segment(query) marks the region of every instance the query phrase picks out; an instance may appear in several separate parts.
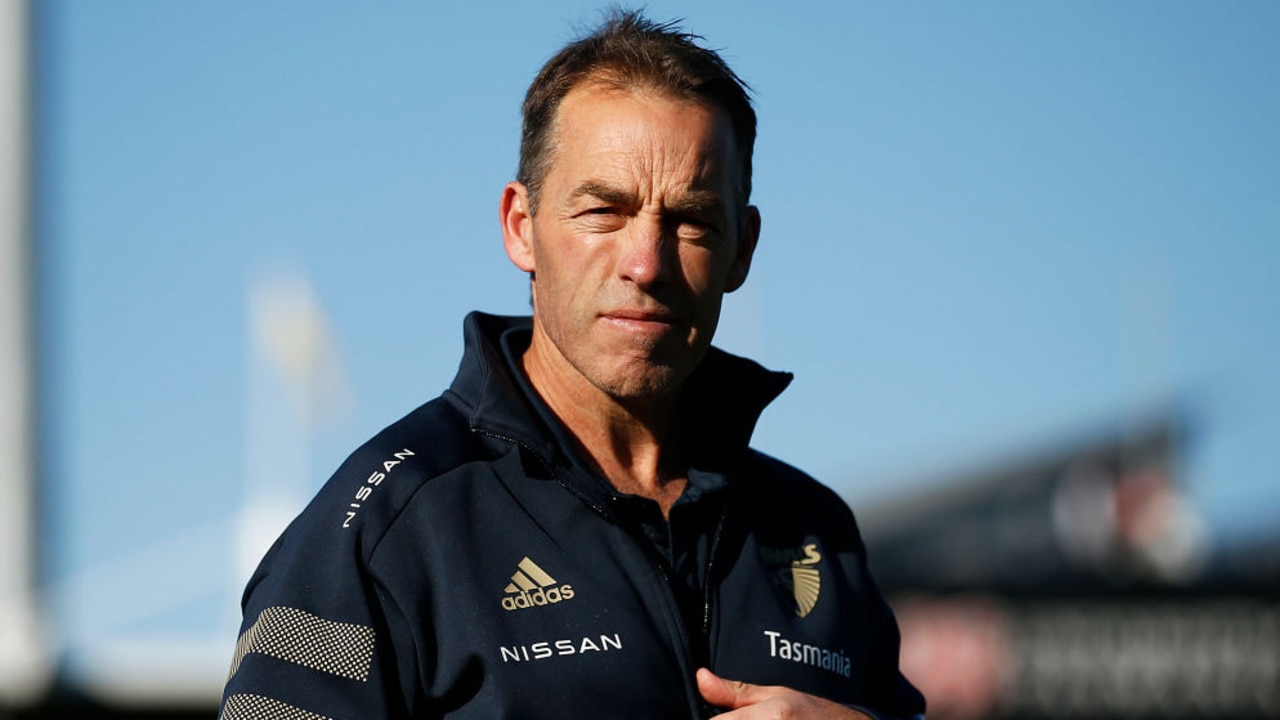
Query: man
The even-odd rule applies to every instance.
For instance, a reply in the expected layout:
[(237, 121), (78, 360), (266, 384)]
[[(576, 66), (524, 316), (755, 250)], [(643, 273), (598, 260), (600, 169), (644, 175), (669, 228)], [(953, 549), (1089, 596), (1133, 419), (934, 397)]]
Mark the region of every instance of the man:
[(907, 717), (923, 713), (923, 699), (897, 670), (897, 626), (868, 574), (863, 547), (851, 514), (835, 495), (801, 472), (746, 447), (756, 417), (791, 378), (710, 348), (723, 295), (744, 283), (760, 231), (760, 214), (748, 204), (755, 117), (743, 84), (723, 62), (689, 36), (630, 13), (615, 13), (599, 31), (566, 47), (545, 66), (526, 95), (519, 179), (504, 189), (499, 213), (508, 257), (532, 279), (533, 319), (469, 315), (466, 354), (451, 390), (391, 426), (354, 453), (270, 551), (244, 594), (245, 623), (224, 698), (222, 717), (371, 718), (700, 718), (709, 716), (822, 718)]

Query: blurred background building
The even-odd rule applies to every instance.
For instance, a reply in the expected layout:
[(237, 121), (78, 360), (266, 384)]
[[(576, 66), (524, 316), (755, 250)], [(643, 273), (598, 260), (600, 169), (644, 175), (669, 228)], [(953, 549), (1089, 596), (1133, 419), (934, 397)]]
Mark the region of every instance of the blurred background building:
[(1230, 549), (1213, 549), (1204, 519), (1179, 486), (1179, 466), (1196, 433), (1184, 410), (1088, 437), (948, 482), (940, 489), (870, 509), (863, 527), (879, 581), (898, 613), (903, 637), (902, 663), (933, 703), (932, 718), (981, 718), (1276, 717), (1280, 704), (1280, 537)]
[[(861, 521), (875, 573), (901, 618), (905, 670), (928, 694), (933, 718), (1280, 718), (1280, 216), (1279, 6), (1271, 2), (1037, 5), (682, 3), (648, 3), (653, 18), (685, 17), (756, 88), (760, 121), (754, 186), (765, 229), (748, 286), (728, 298), (717, 344), (798, 376), (758, 426), (756, 446), (806, 468), (848, 499)], [(520, 97), (538, 65), (601, 5), (585, 0), (469, 7), (395, 0), (371, 8), (336, 2), (0, 1), (0, 547), (0, 718), (211, 716), (236, 639), (239, 591), (266, 544), (356, 444), (447, 386), (460, 354), (464, 312), (527, 313), (527, 282), (504, 258), (493, 210), (516, 161)]]

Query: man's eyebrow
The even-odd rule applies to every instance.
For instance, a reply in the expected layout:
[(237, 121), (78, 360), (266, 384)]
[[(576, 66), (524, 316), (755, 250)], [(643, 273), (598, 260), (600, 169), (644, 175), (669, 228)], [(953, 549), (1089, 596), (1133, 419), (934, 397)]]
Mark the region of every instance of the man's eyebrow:
[[(665, 207), (667, 211), (678, 214), (695, 215), (715, 214), (721, 212), (725, 205), (719, 194), (709, 190), (691, 190)], [(588, 180), (579, 185), (569, 196), (570, 201), (576, 200), (582, 197), (591, 197), (612, 205), (631, 207), (637, 204), (634, 193), (596, 181)]]
[(582, 197), (592, 197), (612, 205), (629, 206), (637, 204), (633, 193), (595, 181), (588, 180), (579, 185), (569, 196), (570, 201), (576, 200)]
[(692, 190), (667, 206), (670, 211), (681, 214), (698, 215), (716, 214), (722, 211), (725, 204), (718, 193), (707, 190)]
[[(669, 203), (666, 209), (674, 213), (700, 215), (717, 213), (724, 208), (724, 202), (718, 193), (707, 190), (691, 190), (678, 199)], [(580, 197), (593, 197), (610, 205), (632, 206), (637, 204), (635, 193), (597, 181), (587, 181), (573, 189), (567, 199), (576, 200)]]

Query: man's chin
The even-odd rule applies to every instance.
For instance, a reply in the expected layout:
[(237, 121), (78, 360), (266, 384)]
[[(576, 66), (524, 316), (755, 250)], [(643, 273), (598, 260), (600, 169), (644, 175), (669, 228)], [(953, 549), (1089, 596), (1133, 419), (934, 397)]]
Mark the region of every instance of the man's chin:
[(678, 391), (691, 372), (692, 368), (651, 361), (632, 362), (623, 372), (616, 374), (602, 385), (606, 392), (617, 401), (625, 405), (637, 403), (648, 404), (669, 397)]
[(652, 372), (630, 375), (626, 377), (616, 379), (608, 385), (607, 391), (613, 398), (623, 403), (632, 402), (645, 402), (655, 400), (667, 396), (679, 387), (673, 370), (666, 372)]

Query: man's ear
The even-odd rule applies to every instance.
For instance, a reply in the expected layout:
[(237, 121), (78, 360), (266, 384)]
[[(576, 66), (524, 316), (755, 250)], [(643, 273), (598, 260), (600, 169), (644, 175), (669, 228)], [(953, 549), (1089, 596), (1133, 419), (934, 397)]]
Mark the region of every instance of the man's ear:
[(725, 292), (732, 292), (741, 287), (747, 277), (760, 234), (761, 226), (761, 218), (758, 208), (752, 205), (748, 205), (745, 210), (745, 214), (738, 239), (735, 257), (731, 266)]
[(530, 209), (527, 188), (521, 183), (512, 181), (505, 186), (500, 203), (500, 219), (506, 253), (513, 264), (521, 270), (528, 273), (535, 272), (532, 223), (533, 217)]

